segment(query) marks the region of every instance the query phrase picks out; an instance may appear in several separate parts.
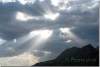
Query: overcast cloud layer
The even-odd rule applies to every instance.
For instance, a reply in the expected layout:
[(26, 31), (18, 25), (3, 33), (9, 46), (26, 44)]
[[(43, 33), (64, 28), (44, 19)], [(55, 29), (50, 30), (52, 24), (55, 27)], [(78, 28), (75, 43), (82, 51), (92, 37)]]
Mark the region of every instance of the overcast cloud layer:
[[(18, 59), (20, 57), (28, 55), (25, 53), (29, 53), (31, 55), (35, 57), (37, 57), (36, 60), (37, 62), (44, 61), (50, 59), (52, 59), (59, 55), (64, 49), (69, 48), (73, 46), (81, 47), (90, 43), (94, 46), (97, 47), (99, 42), (99, 0), (69, 0), (66, 2), (67, 0), (55, 0), (55, 2), (54, 2), (51, 0), (34, 0), (34, 2), (33, 4), (29, 3), (27, 5), (27, 3), (23, 5), (21, 2), (5, 3), (6, 4), (0, 3), (0, 55), (1, 59), (0, 60), (5, 60), (2, 58), (6, 57), (12, 62), (14, 58), (15, 55)], [(34, 43), (37, 37), (35, 38), (33, 38), (29, 37), (29, 33), (32, 31), (36, 30), (40, 30), (43, 29), (49, 29), (53, 30), (53, 33), (51, 37), (46, 42), (42, 43), (37, 47), (39, 48), (34, 48)], [(35, 17), (35, 19), (31, 19), (27, 21), (21, 21), (16, 19), (16, 16), (18, 12), (21, 12), (27, 15), (24, 17), (30, 16)], [(45, 13), (47, 12), (49, 11), (55, 14), (59, 13), (59, 17), (55, 20), (54, 21), (49, 19), (43, 18)], [(74, 35), (74, 38), (67, 38), (66, 34), (62, 34), (60, 30), (59, 29), (61, 28), (70, 28), (71, 33)], [(15, 64), (20, 61), (20, 60), (16, 61), (15, 60)], [(4, 65), (5, 62), (9, 62), (8, 61), (4, 61), (4, 63), (0, 63)], [(22, 60), (25, 61), (25, 65), (27, 62), (27, 58), (26, 60)], [(18, 63), (18, 65), (24, 65), (22, 62), (22, 64)], [(10, 61), (7, 65), (11, 65)], [(32, 63), (30, 63), (26, 65), (32, 65)], [(61, 3), (59, 2), (61, 1)], [(11, 59), (12, 57), (13, 59)], [(29, 60), (31, 60), (30, 58)], [(63, 8), (60, 8), (61, 7)]]

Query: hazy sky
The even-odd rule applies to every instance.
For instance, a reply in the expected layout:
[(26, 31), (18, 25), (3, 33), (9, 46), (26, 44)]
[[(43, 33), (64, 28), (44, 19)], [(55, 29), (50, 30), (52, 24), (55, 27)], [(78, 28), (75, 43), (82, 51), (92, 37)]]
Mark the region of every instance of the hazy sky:
[[(65, 49), (68, 48), (75, 46), (77, 47), (81, 47), (90, 43), (94, 46), (98, 46), (99, 40), (99, 0), (9, 0), (0, 0), (0, 43), (0, 61), (3, 60), (0, 63), (2, 65), (18, 65), (16, 66), (23, 65), (32, 65), (37, 62), (55, 58), (57, 56)], [(27, 57), (28, 55), (28, 59)]]

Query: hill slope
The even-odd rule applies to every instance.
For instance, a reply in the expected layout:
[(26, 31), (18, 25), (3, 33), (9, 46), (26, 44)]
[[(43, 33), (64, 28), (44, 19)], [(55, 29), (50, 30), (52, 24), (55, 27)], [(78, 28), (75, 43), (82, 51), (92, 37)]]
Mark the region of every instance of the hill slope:
[(73, 47), (69, 49), (67, 49), (59, 55), (56, 59), (48, 61), (42, 62), (35, 64), (35, 66), (98, 66), (99, 64), (99, 50), (98, 52), (97, 48), (95, 48), (90, 44), (88, 45), (87, 45), (81, 48)]

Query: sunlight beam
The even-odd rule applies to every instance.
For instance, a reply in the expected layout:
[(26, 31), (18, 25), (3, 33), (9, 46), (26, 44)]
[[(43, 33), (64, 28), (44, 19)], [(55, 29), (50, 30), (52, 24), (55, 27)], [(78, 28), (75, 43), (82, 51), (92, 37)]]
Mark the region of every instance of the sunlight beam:
[(49, 30), (45, 30), (40, 32), (40, 37), (44, 39), (47, 39), (52, 35), (53, 31)]
[[(71, 29), (73, 28), (60, 28), (59, 30), (60, 30), (62, 34), (63, 32), (63, 38), (67, 39), (67, 41), (64, 41), (68, 43), (69, 43), (73, 41), (81, 45), (80, 46), (82, 45), (80, 44), (85, 44), (85, 41), (83, 40), (73, 33), (72, 33)], [(68, 39), (69, 39), (69, 40), (68, 41)]]
[(37, 38), (34, 43), (32, 41), (33, 46), (32, 44), (32, 49), (37, 48), (39, 48), (40, 47), (42, 43), (44, 43), (52, 36), (53, 32), (53, 30), (37, 30), (35, 31), (34, 31), (30, 34), (34, 34), (38, 37)]
[(52, 35), (53, 31), (51, 30), (38, 30), (30, 32), (30, 36), (34, 36), (32, 35), (36, 36), (39, 36), (39, 38), (46, 39), (50, 37)]

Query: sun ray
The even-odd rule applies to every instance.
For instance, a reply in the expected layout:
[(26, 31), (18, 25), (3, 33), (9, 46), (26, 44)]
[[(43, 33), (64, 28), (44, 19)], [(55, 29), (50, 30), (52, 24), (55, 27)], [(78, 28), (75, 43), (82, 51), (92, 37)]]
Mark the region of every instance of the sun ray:
[(32, 41), (33, 46), (32, 44), (32, 50), (34, 48), (38, 48), (42, 45), (39, 45), (45, 42), (52, 36), (53, 32), (53, 30), (35, 30), (37, 31), (32, 31), (31, 35), (34, 34), (38, 35), (37, 36), (37, 38), (34, 43)]
[[(73, 41), (74, 41), (79, 44), (86, 44), (84, 43), (86, 42), (73, 33), (71, 31), (72, 28), (61, 28), (59, 29), (61, 32), (62, 33), (64, 34), (63, 37), (68, 40), (66, 41), (65, 42), (69, 43)], [(67, 39), (69, 38), (70, 40)], [(82, 45), (80, 45), (80, 46), (81, 46)]]
[(38, 30), (30, 32), (31, 37), (32, 36), (35, 35), (39, 36), (39, 38), (46, 39), (47, 39), (52, 35), (53, 31), (51, 30)]

